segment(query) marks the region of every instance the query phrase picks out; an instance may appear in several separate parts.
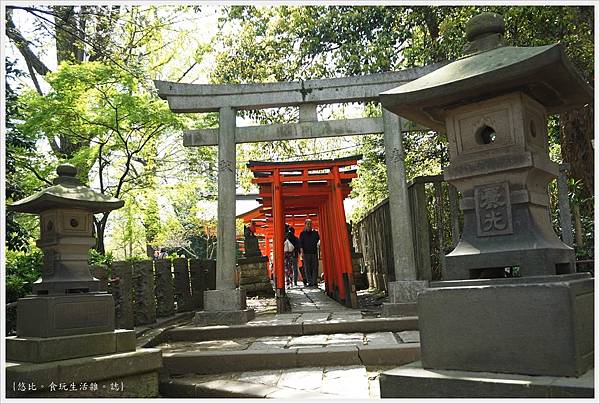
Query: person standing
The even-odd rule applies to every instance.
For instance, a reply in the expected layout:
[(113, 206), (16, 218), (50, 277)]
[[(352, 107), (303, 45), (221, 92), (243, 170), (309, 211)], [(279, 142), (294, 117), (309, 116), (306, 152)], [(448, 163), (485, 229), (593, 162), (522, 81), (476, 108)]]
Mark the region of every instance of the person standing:
[(304, 230), (301, 232), (299, 240), (300, 242), (300, 247), (303, 258), (304, 267), (306, 276), (307, 276), (308, 286), (317, 286), (318, 268), (317, 244), (320, 239), (318, 232), (312, 228), (312, 221), (308, 218), (305, 222)]
[[(294, 254), (292, 263), (293, 267), (294, 286), (297, 286), (298, 276), (298, 257), (300, 253), (300, 247), (299, 240), (296, 236), (294, 227), (290, 226), (288, 232), (287, 239), (293, 244), (294, 248)], [(303, 275), (303, 280), (306, 285), (306, 281)]]

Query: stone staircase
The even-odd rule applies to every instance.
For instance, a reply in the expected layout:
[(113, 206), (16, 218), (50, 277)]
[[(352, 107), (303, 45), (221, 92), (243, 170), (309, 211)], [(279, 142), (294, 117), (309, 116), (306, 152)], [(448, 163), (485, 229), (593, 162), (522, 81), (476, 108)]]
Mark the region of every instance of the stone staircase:
[(320, 399), (329, 398), (379, 398), (379, 385), (378, 376), (382, 371), (419, 360), (420, 350), (416, 317), (392, 318), (362, 318), (360, 311), (347, 308), (330, 299), (317, 288), (299, 288), (288, 291), (293, 312), (288, 314), (258, 315), (255, 320), (243, 325), (194, 327), (180, 326), (166, 329), (146, 345), (162, 349), (163, 367), (160, 389), (162, 397), (224, 397)]

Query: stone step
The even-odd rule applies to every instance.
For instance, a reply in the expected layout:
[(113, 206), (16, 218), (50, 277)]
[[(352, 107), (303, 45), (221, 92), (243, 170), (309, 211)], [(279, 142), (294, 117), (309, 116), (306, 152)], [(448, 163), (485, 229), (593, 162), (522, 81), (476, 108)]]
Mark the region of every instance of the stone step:
[(383, 372), (380, 377), (380, 384), (381, 398), (395, 398), (399, 399), (418, 398), (504, 398), (594, 398), (594, 368), (590, 369), (580, 377), (529, 376), (531, 375), (451, 370), (424, 369), (419, 361)]
[(405, 331), (418, 330), (418, 317), (412, 317), (341, 320), (319, 321), (308, 321), (281, 323), (264, 321), (264, 323), (259, 321), (242, 325), (224, 326), (190, 327), (179, 327), (167, 330), (163, 341), (198, 341), (239, 338), (271, 336), (294, 336), (318, 334), (350, 333), (359, 332)]
[(312, 400), (335, 400), (343, 398), (358, 399), (380, 399), (378, 375), (386, 368), (369, 368), (359, 365), (349, 366), (329, 366), (263, 370), (259, 371), (231, 372), (212, 375), (188, 375), (161, 381), (160, 391), (163, 396), (197, 398), (255, 398), (284, 399), (301, 401)]
[(306, 347), (283, 349), (207, 351), (195, 352), (163, 352), (163, 365), (165, 370), (169, 375), (198, 374), (215, 374), (227, 372), (272, 369), (279, 369), (314, 366), (353, 365), (393, 365), (398, 366), (418, 360), (420, 356), (420, 343), (404, 343), (402, 344), (387, 344), (368, 346), (348, 345), (350, 346)]

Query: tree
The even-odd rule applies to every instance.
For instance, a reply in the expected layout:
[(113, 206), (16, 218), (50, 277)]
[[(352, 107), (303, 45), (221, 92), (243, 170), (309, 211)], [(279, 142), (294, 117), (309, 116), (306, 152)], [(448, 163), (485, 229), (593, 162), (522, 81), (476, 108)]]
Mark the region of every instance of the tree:
[[(503, 7), (499, 6), (469, 7), (403, 7), (340, 6), (322, 7), (269, 7), (239, 6), (230, 8), (220, 24), (230, 27), (218, 39), (225, 50), (218, 55), (213, 78), (216, 82), (280, 81), (356, 75), (408, 68), (461, 57), (465, 40), (464, 27), (470, 17), (482, 11), (493, 11), (504, 15), (506, 23), (505, 43), (514, 46), (535, 46), (558, 42), (563, 44), (568, 56), (590, 84), (594, 85), (593, 64), (593, 7)], [(553, 139), (562, 143), (563, 161), (571, 163), (573, 178), (584, 180), (588, 196), (593, 195), (593, 151), (590, 141), (593, 137), (592, 106), (561, 115), (560, 120), (551, 120), (549, 125), (560, 125), (560, 138)], [(430, 143), (430, 154), (445, 160), (445, 143), (443, 138)], [(369, 149), (376, 145), (366, 140), (364, 155), (369, 155)], [(558, 127), (549, 127), (559, 134)], [(379, 154), (380, 163), (384, 154)]]
[[(35, 183), (29, 178), (32, 172), (37, 173), (35, 160), (36, 138), (25, 134), (19, 130), (18, 125), (23, 118), (22, 107), (19, 102), (15, 81), (23, 73), (14, 67), (15, 63), (6, 58), (5, 62), (6, 76), (6, 90), (5, 94), (6, 106), (6, 194), (6, 202), (13, 202), (25, 197), (35, 190)], [(32, 220), (19, 220), (14, 212), (7, 212), (6, 219), (6, 237), (7, 249), (15, 251), (27, 251), (29, 247), (32, 228)]]
[[(42, 96), (32, 91), (25, 93), (23, 97), (26, 107), (25, 121), (19, 128), (26, 134), (32, 136), (49, 136), (56, 135), (68, 137), (78, 143), (89, 146), (78, 148), (77, 152), (71, 155), (69, 160), (80, 169), (80, 179), (86, 183), (95, 182), (99, 191), (117, 198), (137, 187), (144, 187), (153, 175), (153, 169), (147, 169), (149, 146), (161, 136), (170, 134), (181, 128), (181, 123), (162, 101), (156, 99), (149, 90), (150, 83), (139, 80), (123, 71), (100, 62), (89, 62), (77, 64), (63, 62), (55, 73), (47, 73), (46, 80), (51, 84), (51, 92)], [(109, 213), (105, 213), (94, 219), (98, 245), (95, 249), (104, 254), (104, 234)]]

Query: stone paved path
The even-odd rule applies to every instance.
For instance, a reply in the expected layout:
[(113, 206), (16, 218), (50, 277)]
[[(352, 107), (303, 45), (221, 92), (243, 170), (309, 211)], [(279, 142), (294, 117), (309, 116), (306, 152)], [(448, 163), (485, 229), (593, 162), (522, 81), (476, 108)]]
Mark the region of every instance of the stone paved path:
[[(326, 366), (235, 372), (207, 375), (190, 375), (176, 376), (172, 378), (173, 385), (181, 384), (195, 387), (198, 396), (290, 398), (303, 399), (351, 398), (358, 399), (380, 399), (378, 374), (394, 366), (365, 366), (359, 365), (337, 366), (333, 364)], [(325, 348), (341, 346), (398, 346), (419, 341), (419, 331), (383, 331), (302, 335), (298, 336), (274, 336), (222, 339), (209, 341), (176, 341), (166, 342), (158, 346), (166, 353), (188, 352), (249, 351), (272, 350), (282, 351), (300, 348)], [(280, 325), (296, 323), (307, 324), (359, 320), (363, 318), (360, 310), (348, 308), (328, 297), (321, 288), (313, 287), (293, 287), (287, 291), (292, 309), (291, 313), (281, 314), (265, 313), (258, 316), (247, 325)]]

